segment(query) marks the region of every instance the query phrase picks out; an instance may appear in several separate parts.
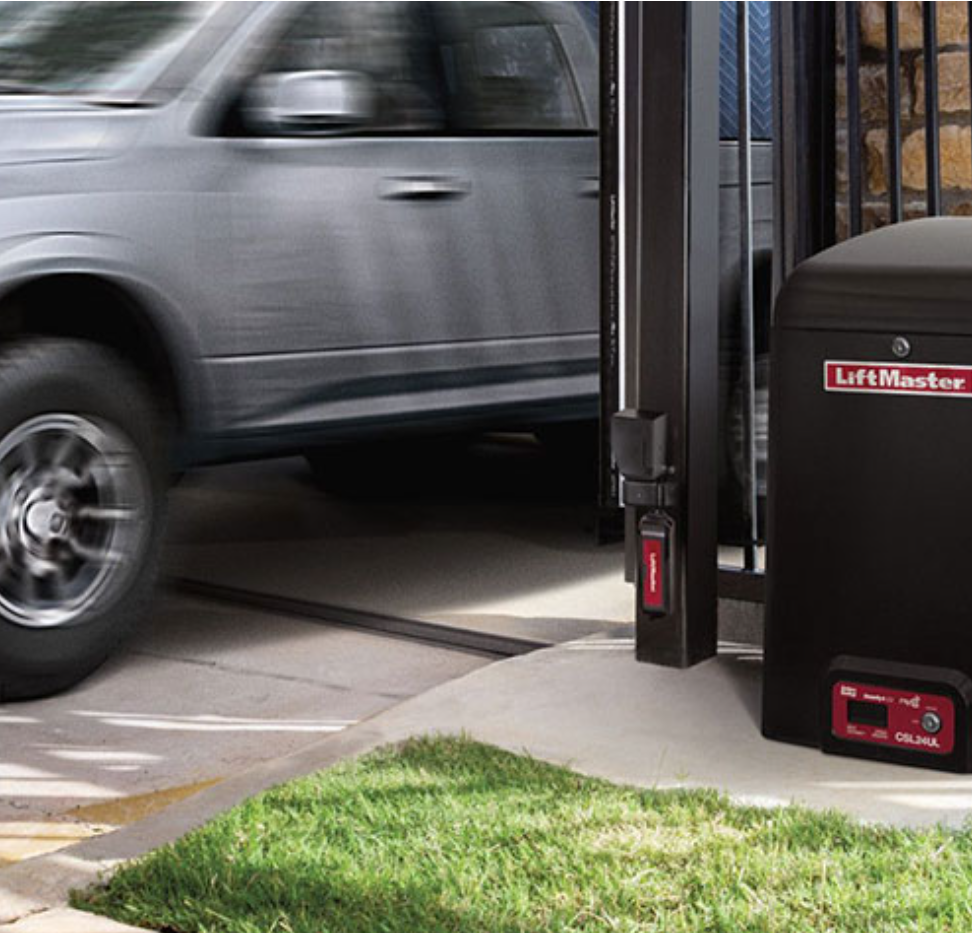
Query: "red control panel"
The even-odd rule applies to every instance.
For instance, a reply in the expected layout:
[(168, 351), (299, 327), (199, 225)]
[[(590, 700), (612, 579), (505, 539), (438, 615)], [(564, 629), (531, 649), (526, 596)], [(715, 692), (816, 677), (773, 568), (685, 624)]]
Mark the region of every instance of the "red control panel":
[(955, 742), (955, 709), (951, 699), (944, 696), (841, 680), (833, 684), (831, 699), (832, 733), (838, 738), (942, 755), (952, 753)]

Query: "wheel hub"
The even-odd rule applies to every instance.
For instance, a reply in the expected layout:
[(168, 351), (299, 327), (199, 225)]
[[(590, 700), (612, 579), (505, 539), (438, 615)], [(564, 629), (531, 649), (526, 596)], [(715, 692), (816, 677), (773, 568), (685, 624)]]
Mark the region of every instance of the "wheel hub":
[(134, 447), (118, 430), (76, 415), (45, 415), (27, 422), (0, 440), (0, 612), (12, 621), (30, 627), (48, 627), (75, 622), (117, 583), (127, 561), (135, 557), (145, 536), (139, 517), (146, 487)]
[(55, 499), (43, 493), (24, 510), (23, 529), (28, 544), (32, 541), (38, 544), (46, 546), (63, 534), (68, 524), (68, 516)]

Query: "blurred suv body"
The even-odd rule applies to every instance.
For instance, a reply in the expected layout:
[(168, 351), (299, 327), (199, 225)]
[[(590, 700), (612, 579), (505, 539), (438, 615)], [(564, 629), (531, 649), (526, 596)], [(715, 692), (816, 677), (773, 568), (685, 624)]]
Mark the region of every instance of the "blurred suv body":
[[(456, 126), (444, 103), (440, 124), (422, 127), (266, 128), (248, 120), (250, 87), (305, 5), (240, 2), (214, 10), (136, 100), (0, 93), (0, 313), (0, 333), (47, 332), (102, 340), (136, 363), (168, 401), (179, 428), (176, 458), (181, 465), (292, 450), (380, 431), (527, 424), (594, 417), (597, 391), (597, 70), (595, 41), (572, 4), (429, 4), (423, 15), (431, 33), (423, 40), (462, 49), (489, 32), (492, 54), (505, 29), (520, 43), (543, 40), (557, 57), (577, 113), (566, 128), (547, 112), (535, 128)], [(411, 18), (426, 4), (317, 4), (328, 8), (407, 7)]]

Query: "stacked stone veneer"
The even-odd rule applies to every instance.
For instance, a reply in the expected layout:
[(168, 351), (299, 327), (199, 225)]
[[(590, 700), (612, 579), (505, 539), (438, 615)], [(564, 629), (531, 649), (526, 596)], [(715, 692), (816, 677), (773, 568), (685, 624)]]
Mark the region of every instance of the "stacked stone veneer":
[[(939, 99), (942, 200), (943, 214), (972, 215), (972, 128), (970, 118), (968, 27), (967, 4), (960, 2), (937, 2)], [(859, 77), (864, 188), (863, 222), (865, 230), (886, 224), (889, 219), (887, 154), (887, 58), (884, 2), (862, 2), (855, 5), (860, 19), (861, 48)], [(921, 2), (899, 2), (899, 23), (902, 174), (905, 218), (926, 215), (926, 190), (924, 72), (921, 15)], [(846, 72), (844, 64), (844, 23), (838, 18), (838, 237), (847, 237), (847, 139)]]

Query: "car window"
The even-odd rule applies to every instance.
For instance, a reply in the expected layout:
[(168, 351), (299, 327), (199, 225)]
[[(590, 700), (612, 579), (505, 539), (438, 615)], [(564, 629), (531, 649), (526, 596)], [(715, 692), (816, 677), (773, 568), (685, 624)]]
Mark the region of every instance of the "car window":
[(425, 3), (367, 2), (307, 3), (284, 33), (261, 69), (262, 73), (329, 70), (363, 73), (370, 79), (377, 97), (377, 111), (370, 130), (413, 132), (438, 129), (445, 125), (435, 47)]
[(68, 95), (124, 101), (137, 101), (152, 83), (201, 30), (217, 10), (219, 4), (183, 2), (84, 2), (0, 2), (0, 94), (22, 93)]
[(441, 53), (452, 124), (458, 129), (488, 131), (532, 131), (581, 130), (590, 128), (558, 31), (570, 26), (543, 18), (533, 4), (476, 2), (434, 4), (441, 23)]

